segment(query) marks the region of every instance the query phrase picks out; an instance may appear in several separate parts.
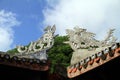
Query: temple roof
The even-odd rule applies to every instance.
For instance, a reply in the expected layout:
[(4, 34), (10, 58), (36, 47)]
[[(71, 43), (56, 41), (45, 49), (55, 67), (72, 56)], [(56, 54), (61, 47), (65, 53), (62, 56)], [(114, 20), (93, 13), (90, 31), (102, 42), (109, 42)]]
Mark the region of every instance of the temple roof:
[(45, 71), (49, 69), (50, 60), (49, 62), (48, 57), (48, 56), (46, 52), (49, 49), (53, 46), (54, 42), (54, 35), (56, 28), (54, 24), (53, 27), (49, 26), (47, 26), (44, 30), (45, 32), (42, 37), (35, 41), (31, 41), (30, 44), (26, 45), (28, 46), (18, 45), (15, 49), (18, 51), (14, 52), (14, 54), (9, 53), (9, 51), (5, 52), (0, 52), (0, 64), (11, 66), (23, 68), (30, 69), (30, 70)]
[(118, 42), (117, 41), (117, 37), (116, 39), (114, 35), (113, 37), (113, 33), (115, 29), (109, 29), (109, 31), (107, 33), (106, 37), (102, 41), (95, 39), (95, 34), (91, 32), (89, 32), (85, 29), (77, 27), (73, 27), (75, 28), (73, 30), (69, 29), (66, 30), (67, 34), (68, 34), (69, 40), (67, 43), (69, 43), (71, 47), (74, 51), (72, 55), (71, 62), (70, 61), (70, 66), (67, 67), (67, 73), (69, 78), (72, 78), (78, 76), (95, 68), (99, 67), (99, 66), (104, 64), (105, 63), (110, 62), (108, 61), (112, 60), (117, 57), (120, 56), (120, 43)]
[(81, 75), (89, 71), (102, 65), (118, 57), (120, 57), (120, 43), (116, 43), (115, 45), (107, 48), (107, 49), (97, 53), (93, 55), (86, 57), (88, 58), (84, 58), (84, 59), (79, 61), (78, 63), (68, 66), (67, 71), (68, 77), (71, 78)]
[(22, 58), (21, 56), (21, 58), (17, 56), (10, 56), (9, 53), (1, 52), (0, 53), (0, 64), (5, 65), (16, 67), (28, 69), (33, 70), (41, 71), (45, 71), (49, 69), (50, 62), (48, 61), (50, 60), (45, 61), (41, 61), (38, 59), (24, 58), (25, 57)]

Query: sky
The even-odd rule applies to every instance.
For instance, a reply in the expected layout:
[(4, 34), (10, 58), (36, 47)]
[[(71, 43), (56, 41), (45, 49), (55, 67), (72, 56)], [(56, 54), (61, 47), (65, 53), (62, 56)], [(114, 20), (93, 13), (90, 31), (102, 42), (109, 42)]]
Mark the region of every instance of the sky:
[(119, 38), (120, 29), (120, 0), (0, 0), (0, 51), (6, 51), (14, 48), (18, 45), (26, 45), (30, 43), (28, 42), (34, 41), (40, 38), (44, 32), (44, 28), (49, 25), (52, 26), (55, 24), (56, 26), (56, 33), (54, 34), (65, 35), (66, 35), (66, 29), (72, 29), (76, 26), (78, 26), (81, 28), (85, 28), (89, 31), (96, 33), (96, 37), (98, 40), (102, 40), (110, 28), (114, 28), (116, 29), (114, 33), (115, 37), (117, 37), (119, 41), (120, 37)]

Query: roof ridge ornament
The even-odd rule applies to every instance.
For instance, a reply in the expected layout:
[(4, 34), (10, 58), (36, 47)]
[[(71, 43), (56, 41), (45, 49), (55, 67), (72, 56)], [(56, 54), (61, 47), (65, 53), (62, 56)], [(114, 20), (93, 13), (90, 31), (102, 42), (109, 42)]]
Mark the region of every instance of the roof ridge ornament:
[[(17, 51), (20, 53), (16, 55), (20, 56), (24, 56), (23, 55), (25, 56), (34, 57), (40, 59), (40, 55), (45, 54), (46, 54), (46, 50), (50, 49), (53, 45), (54, 43), (54, 35), (56, 28), (56, 27), (54, 24), (51, 28), (51, 26), (47, 26), (44, 30), (45, 32), (41, 38), (36, 41), (31, 41), (29, 45), (27, 46), (17, 46)], [(39, 58), (38, 57), (39, 54)]]
[(105, 48), (110, 46), (115, 43), (116, 43), (117, 37), (116, 39), (114, 35), (113, 37), (113, 31), (114, 33), (115, 29), (109, 29), (109, 32), (108, 30), (107, 35), (104, 40), (100, 41), (100, 40), (95, 39), (95, 35), (97, 34), (87, 31), (87, 29), (81, 28), (77, 26), (77, 27), (72, 28), (74, 29), (66, 29), (66, 33), (69, 38), (69, 41), (65, 43), (69, 43), (72, 49), (74, 50), (73, 55), (71, 59), (71, 65), (75, 63), (81, 59), (86, 58), (88, 56), (100, 51)]
[(109, 31), (107, 33), (106, 37), (102, 41), (95, 39), (95, 34), (91, 32), (89, 32), (85, 29), (77, 27), (74, 27), (72, 31), (72, 29), (67, 29), (66, 32), (68, 34), (69, 40), (68, 42), (64, 42), (70, 44), (71, 47), (74, 51), (72, 55), (71, 62), (70, 61), (70, 66), (67, 67), (67, 74), (69, 78), (72, 78), (80, 75), (93, 69), (99, 67), (97, 66), (103, 65), (111, 60), (120, 56), (120, 42), (118, 42), (116, 37), (112, 35), (114, 34), (112, 33), (116, 30), (114, 29), (109, 29)]

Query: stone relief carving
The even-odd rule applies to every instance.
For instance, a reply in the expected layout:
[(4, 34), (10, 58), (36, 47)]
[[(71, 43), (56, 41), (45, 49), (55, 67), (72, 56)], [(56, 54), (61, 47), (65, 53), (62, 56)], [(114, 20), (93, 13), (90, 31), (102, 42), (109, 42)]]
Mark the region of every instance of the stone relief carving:
[(90, 32), (89, 32), (85, 29), (77, 27), (74, 27), (72, 31), (72, 29), (66, 29), (66, 34), (68, 35), (69, 39), (69, 41), (65, 43), (69, 43), (71, 47), (74, 51), (71, 59), (71, 64), (74, 64), (79, 61), (87, 57), (88, 56), (89, 56), (95, 53), (100, 51), (105, 48), (110, 46), (114, 43), (115, 43), (117, 39), (116, 39), (114, 35), (113, 37), (113, 33), (115, 29), (109, 29), (109, 32), (108, 30), (107, 35), (104, 40), (100, 41), (100, 40), (95, 39), (95, 35), (97, 34)]

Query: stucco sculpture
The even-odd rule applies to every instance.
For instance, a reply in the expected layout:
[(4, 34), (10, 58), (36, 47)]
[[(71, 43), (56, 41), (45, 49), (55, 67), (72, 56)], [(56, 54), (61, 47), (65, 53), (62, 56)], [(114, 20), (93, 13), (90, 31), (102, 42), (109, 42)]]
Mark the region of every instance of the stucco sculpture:
[(74, 64), (80, 60), (86, 58), (86, 57), (102, 50), (103, 49), (104, 49), (109, 46), (110, 46), (114, 43), (115, 43), (117, 39), (113, 36), (113, 33), (115, 29), (109, 29), (109, 31), (108, 31), (106, 36), (104, 40), (100, 41), (100, 40), (95, 39), (95, 35), (97, 34), (90, 32), (89, 32), (85, 29), (77, 27), (73, 27), (75, 28), (73, 30), (69, 29), (66, 29), (66, 32), (69, 38), (69, 42), (66, 43), (69, 43), (71, 47), (74, 51), (73, 56), (72, 54), (71, 64)]
[(45, 32), (41, 38), (36, 41), (34, 41), (30, 42), (29, 46), (17, 46), (17, 51), (20, 53), (15, 55), (19, 56), (23, 56), (21, 57), (25, 56), (23, 57), (36, 58), (42, 60), (47, 60), (47, 57), (46, 50), (50, 49), (53, 45), (54, 43), (54, 35), (56, 28), (54, 24), (53, 27), (49, 26), (47, 26), (44, 30)]
[(74, 51), (71, 58), (70, 64), (67, 68), (67, 74), (69, 78), (72, 78), (82, 74), (99, 66), (104, 64), (104, 63), (108, 62), (113, 59), (119, 56), (120, 56), (120, 44), (118, 41), (117, 43), (117, 38), (113, 35), (113, 31), (114, 33), (115, 29), (109, 29), (109, 31), (107, 33), (106, 37), (102, 40), (101, 41), (96, 39), (95, 40), (95, 35), (97, 34), (87, 31), (87, 29), (80, 28), (78, 27), (74, 27), (73, 31), (72, 29), (66, 29), (67, 36), (69, 37), (69, 41), (64, 43), (66, 43), (69, 44)]

